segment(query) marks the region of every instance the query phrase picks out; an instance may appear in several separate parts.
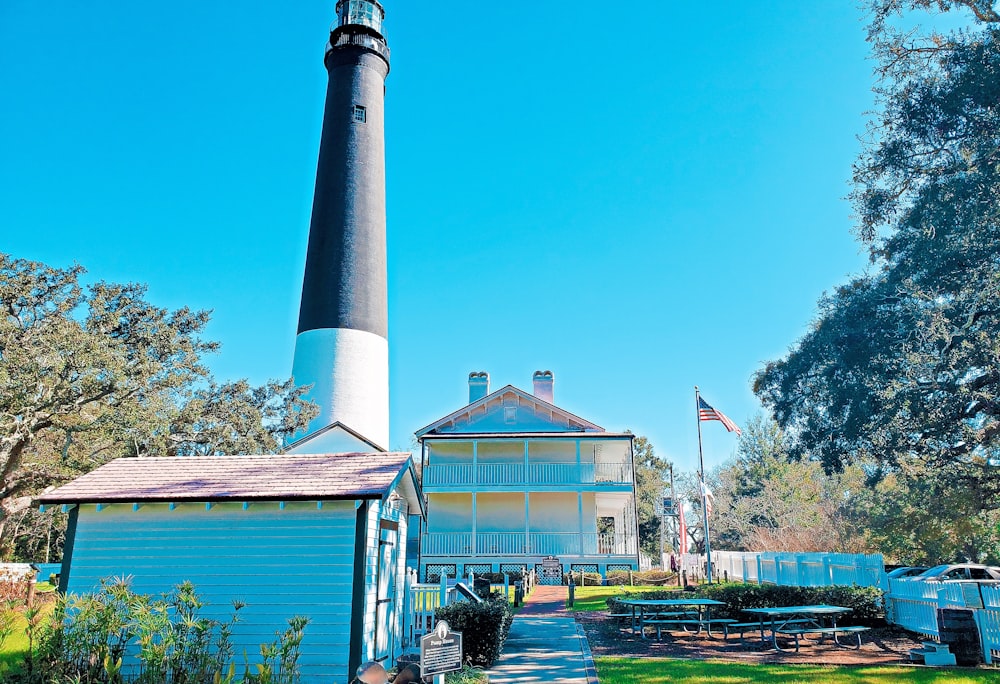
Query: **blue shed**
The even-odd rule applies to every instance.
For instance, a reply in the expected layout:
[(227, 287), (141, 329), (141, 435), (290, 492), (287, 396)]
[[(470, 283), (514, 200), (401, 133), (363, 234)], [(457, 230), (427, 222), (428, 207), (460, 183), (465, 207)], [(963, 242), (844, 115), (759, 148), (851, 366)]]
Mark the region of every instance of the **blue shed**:
[(348, 682), (359, 663), (373, 658), (391, 665), (401, 652), (407, 514), (423, 514), (421, 495), (409, 453), (354, 453), (346, 454), (117, 459), (37, 499), (43, 505), (63, 504), (71, 512), (59, 589), (77, 593), (94, 591), (102, 578), (131, 576), (135, 591), (160, 595), (186, 579), (194, 583), (200, 596), (210, 603), (205, 614), (225, 620), (234, 598), (247, 602), (232, 636), (238, 654), (245, 651), (251, 659), (287, 625), (286, 619), (295, 615), (309, 616), (300, 661), (303, 682)]

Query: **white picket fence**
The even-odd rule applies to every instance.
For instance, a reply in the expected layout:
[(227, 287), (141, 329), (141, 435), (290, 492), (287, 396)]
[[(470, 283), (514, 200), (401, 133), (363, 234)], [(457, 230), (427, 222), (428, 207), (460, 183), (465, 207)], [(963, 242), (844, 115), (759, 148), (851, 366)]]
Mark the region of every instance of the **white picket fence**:
[(712, 551), (713, 577), (751, 583), (806, 587), (839, 586), (873, 586), (885, 589), (886, 585), (883, 557), (879, 554), (793, 553)]
[[(403, 650), (418, 648), (420, 638), (433, 630), (436, 624), (435, 609), (465, 599), (455, 588), (456, 581), (443, 574), (440, 583), (418, 583), (417, 572), (411, 569), (407, 571), (403, 624)], [(523, 580), (523, 588), (526, 594), (536, 584), (535, 572), (531, 571)], [(505, 596), (510, 596), (511, 581), (506, 574), (503, 585), (492, 585), (492, 590), (501, 590)], [(471, 576), (465, 581), (472, 588), (475, 577)]]
[(889, 622), (934, 639), (940, 639), (936, 612), (940, 608), (952, 608), (969, 607), (974, 609), (974, 615), (980, 634), (984, 659), (987, 664), (992, 664), (994, 657), (1000, 657), (1000, 586), (990, 586), (973, 583), (933, 583), (891, 579), (886, 597), (886, 615)]

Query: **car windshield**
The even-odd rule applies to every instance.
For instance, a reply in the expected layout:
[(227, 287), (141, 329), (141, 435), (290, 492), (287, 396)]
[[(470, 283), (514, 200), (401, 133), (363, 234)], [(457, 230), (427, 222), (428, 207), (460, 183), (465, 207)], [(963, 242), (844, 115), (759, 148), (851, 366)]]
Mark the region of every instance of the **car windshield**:
[(916, 577), (918, 578), (931, 577), (944, 573), (950, 566), (945, 564), (946, 565), (935, 566), (925, 571)]

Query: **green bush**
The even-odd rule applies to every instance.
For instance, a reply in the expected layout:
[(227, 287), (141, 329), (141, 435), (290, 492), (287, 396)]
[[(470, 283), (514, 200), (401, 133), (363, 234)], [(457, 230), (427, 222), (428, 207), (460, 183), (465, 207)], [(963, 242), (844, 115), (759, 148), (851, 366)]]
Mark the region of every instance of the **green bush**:
[[(41, 620), (36, 609), (27, 611), (29, 647), (22, 672), (4, 681), (13, 684), (61, 684), (68, 681), (83, 684), (190, 684), (243, 682), (247, 684), (290, 684), (297, 681), (299, 648), (308, 618), (292, 617), (285, 633), (278, 633), (274, 642), (261, 646), (262, 663), (249, 664), (243, 655), (242, 678), (237, 680), (237, 669), (231, 635), (244, 604), (234, 601), (232, 615), (228, 621), (212, 620), (199, 615), (205, 605), (190, 582), (184, 582), (159, 599), (133, 592), (126, 579), (102, 580), (100, 590), (93, 593), (60, 597), (49, 619)], [(136, 659), (138, 673), (127, 674), (122, 671), (126, 652)]]
[(575, 572), (563, 574), (563, 584), (568, 585), (571, 576), (573, 583), (578, 586), (586, 585), (587, 586), (598, 586), (603, 584), (603, 578), (599, 573), (574, 571)]
[(462, 633), (465, 659), (471, 666), (489, 668), (501, 654), (511, 626), (513, 616), (506, 598), (495, 591), (489, 598), (478, 604), (466, 601), (459, 602), (436, 609), (435, 614), (437, 620), (445, 620), (453, 631)]
[[(669, 583), (676, 583), (677, 572), (665, 572), (661, 570), (649, 570), (647, 571), (635, 571), (631, 572), (631, 583), (637, 585), (665, 585)], [(619, 586), (630, 584), (630, 573), (627, 571), (609, 571), (606, 577), (608, 585)]]
[[(885, 625), (884, 598), (880, 589), (873, 587), (845, 586), (819, 587), (799, 587), (730, 583), (701, 585), (696, 592), (682, 594), (721, 601), (727, 605), (713, 608), (713, 616), (745, 620), (747, 615), (740, 613), (744, 608), (778, 607), (823, 604), (841, 606), (852, 610), (837, 622), (846, 625), (880, 626)], [(625, 593), (607, 600), (610, 609), (615, 612), (623, 612), (624, 608), (619, 602), (621, 598), (636, 598), (653, 599), (676, 598), (680, 596), (676, 591), (656, 591)]]

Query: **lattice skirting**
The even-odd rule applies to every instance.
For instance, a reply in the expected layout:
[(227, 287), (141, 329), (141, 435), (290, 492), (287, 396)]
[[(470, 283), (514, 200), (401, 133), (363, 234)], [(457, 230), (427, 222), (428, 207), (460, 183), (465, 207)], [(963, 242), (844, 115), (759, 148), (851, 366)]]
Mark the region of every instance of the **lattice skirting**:
[(595, 574), (598, 573), (598, 566), (595, 562), (594, 564), (571, 564), (571, 572), (580, 572), (591, 573)]
[(502, 564), (499, 567), (500, 573), (505, 573), (509, 574), (512, 581), (523, 578), (527, 571), (527, 565), (522, 563), (520, 564), (512, 563)]
[(457, 564), (428, 564), (425, 569), (425, 582), (432, 583), (440, 582), (442, 574), (446, 575), (453, 578), (457, 576)]
[(606, 572), (625, 571), (633, 570), (633, 566), (626, 564), (609, 564), (606, 568)]
[(486, 563), (480, 563), (478, 564), (465, 564), (463, 571), (466, 578), (472, 573), (476, 575), (480, 575), (484, 573), (492, 573), (492, 564)]

